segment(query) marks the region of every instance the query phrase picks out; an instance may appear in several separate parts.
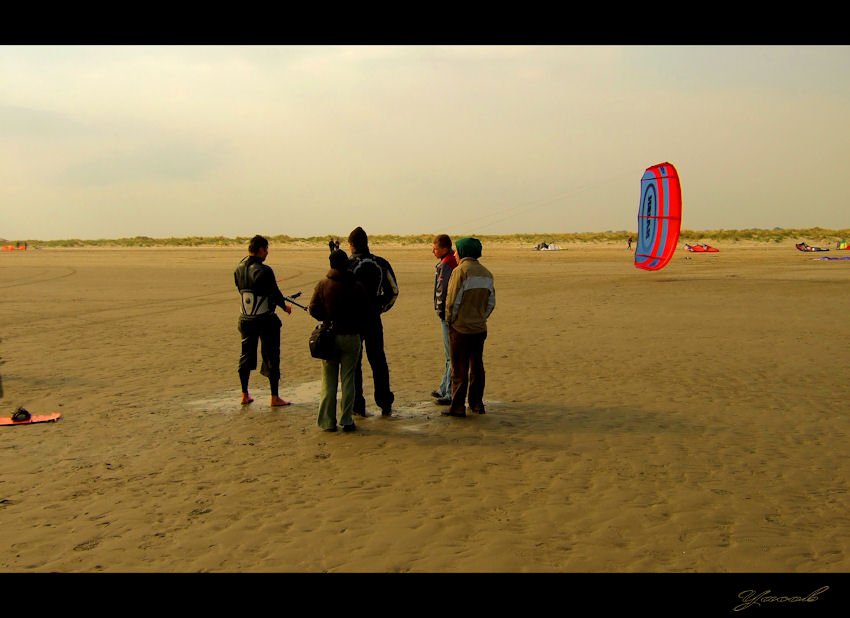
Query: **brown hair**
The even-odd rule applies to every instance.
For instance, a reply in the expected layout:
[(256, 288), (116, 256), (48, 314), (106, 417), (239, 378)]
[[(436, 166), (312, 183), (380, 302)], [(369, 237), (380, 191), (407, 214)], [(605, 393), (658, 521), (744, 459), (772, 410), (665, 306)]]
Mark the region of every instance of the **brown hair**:
[(446, 234), (441, 234), (434, 237), (433, 243), (442, 248), (451, 249), (452, 245), (452, 241), (450, 237)]
[(267, 248), (269, 243), (268, 243), (267, 239), (260, 235), (256, 235), (250, 240), (248, 249), (250, 253), (254, 254), (258, 252), (260, 248)]

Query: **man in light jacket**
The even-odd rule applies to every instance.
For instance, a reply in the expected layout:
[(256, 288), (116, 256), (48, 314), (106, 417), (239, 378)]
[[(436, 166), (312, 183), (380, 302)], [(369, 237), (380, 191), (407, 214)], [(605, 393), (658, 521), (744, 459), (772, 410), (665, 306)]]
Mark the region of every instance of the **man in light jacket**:
[(483, 399), (485, 380), (483, 360), (483, 348), (487, 333), (487, 320), (495, 306), (495, 292), (492, 273), (478, 261), (483, 247), (477, 238), (461, 238), (454, 243), (458, 265), (452, 272), (449, 282), (445, 307), (446, 320), (448, 324), (452, 373), (452, 391), (450, 408), (442, 415), (461, 417), (466, 416), (465, 402), (468, 398), (470, 410), (479, 414), (485, 414)]

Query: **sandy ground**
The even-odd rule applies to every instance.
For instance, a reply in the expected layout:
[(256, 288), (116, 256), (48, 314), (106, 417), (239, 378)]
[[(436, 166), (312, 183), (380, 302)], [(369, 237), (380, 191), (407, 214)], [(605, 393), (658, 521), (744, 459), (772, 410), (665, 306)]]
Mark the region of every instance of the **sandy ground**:
[[(785, 243), (722, 246), (719, 254), (678, 253), (664, 271), (637, 271), (625, 246), (573, 246), (556, 253), (485, 244), (482, 261), (494, 273), (498, 298), (485, 349), (488, 415), (446, 419), (428, 395), (439, 383), (443, 361), (438, 321), (430, 305), (434, 262), (428, 247), (372, 247), (393, 262), (401, 287), (400, 299), (384, 321), (396, 413), (384, 419), (372, 404), (357, 433), (324, 433), (315, 426), (321, 365), (309, 356), (306, 339), (316, 322), (299, 308), (284, 316), (282, 396), (296, 403), (286, 409), (270, 408), (268, 384), (258, 373), (252, 374), (253, 405), (239, 406), (237, 300), (231, 272), (245, 251), (233, 248), (155, 249), (44, 249), (0, 254), (0, 350), (4, 416), (21, 404), (34, 413), (63, 412), (59, 423), (0, 428), (0, 572), (257, 572), (750, 572), (835, 573), (850, 571), (848, 449), (850, 261), (816, 261)], [(305, 303), (327, 268), (327, 249), (272, 247), (269, 259), (285, 293), (303, 290)]]

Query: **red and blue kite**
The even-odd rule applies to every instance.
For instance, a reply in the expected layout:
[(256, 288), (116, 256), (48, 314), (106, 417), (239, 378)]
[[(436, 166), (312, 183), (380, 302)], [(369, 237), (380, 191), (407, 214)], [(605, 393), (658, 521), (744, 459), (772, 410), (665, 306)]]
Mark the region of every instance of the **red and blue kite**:
[(679, 178), (675, 168), (669, 161), (647, 168), (641, 180), (641, 196), (638, 214), (638, 241), (634, 259), (635, 267), (647, 270), (659, 270), (669, 262), (675, 251), (680, 232), (682, 204)]

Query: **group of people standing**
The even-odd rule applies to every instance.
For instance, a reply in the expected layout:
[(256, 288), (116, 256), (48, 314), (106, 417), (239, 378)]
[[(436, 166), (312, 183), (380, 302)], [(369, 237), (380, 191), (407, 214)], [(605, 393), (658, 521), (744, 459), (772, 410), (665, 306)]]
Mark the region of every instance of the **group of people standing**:
[(356, 430), (354, 416), (366, 417), (366, 405), (362, 381), (362, 358), (364, 349), (373, 374), (375, 402), (384, 416), (391, 416), (394, 394), (390, 387), (389, 371), (385, 353), (381, 314), (391, 308), (398, 293), (394, 272), (388, 262), (370, 252), (367, 233), (359, 227), (352, 231), (348, 238), (350, 257), (341, 249), (336, 249), (329, 255), (330, 269), (325, 278), (317, 283), (308, 308), (310, 315), (320, 321), (329, 323), (333, 332), (337, 355), (329, 359), (323, 359), (322, 393), (319, 406), (318, 426), (327, 431), (337, 431), (336, 404), (337, 385), (341, 385), (341, 415), (339, 422), (345, 432)]
[[(366, 417), (366, 405), (362, 381), (363, 350), (372, 370), (375, 402), (383, 416), (391, 416), (394, 394), (391, 389), (381, 315), (392, 307), (398, 295), (398, 285), (392, 268), (387, 260), (370, 252), (367, 233), (359, 226), (348, 237), (349, 255), (337, 246), (330, 250), (328, 274), (317, 283), (307, 309), (312, 317), (331, 326), (335, 351), (331, 358), (323, 359), (322, 386), (317, 423), (322, 430), (333, 432), (340, 426), (347, 432), (356, 430), (355, 416)], [(434, 308), (440, 321), (445, 360), (441, 384), (431, 394), (438, 404), (448, 406), (443, 416), (466, 417), (466, 402), (473, 413), (485, 414), (483, 397), (485, 381), (483, 348), (487, 333), (487, 319), (495, 307), (495, 293), (492, 274), (478, 260), (483, 249), (477, 238), (464, 238), (457, 240), (453, 251), (451, 238), (443, 233), (433, 239), (432, 252), (438, 260), (434, 286)], [(268, 255), (268, 240), (256, 235), (249, 244), (249, 255), (237, 266), (234, 278), (243, 301), (238, 328), (243, 337), (239, 368), (243, 406), (253, 401), (248, 392), (249, 373), (257, 367), (257, 344), (261, 343), (261, 374), (268, 378), (272, 393), (271, 406), (285, 406), (291, 403), (279, 398), (280, 362), (280, 321), (274, 311), (278, 305), (291, 314), (291, 307), (277, 285), (272, 269), (263, 263)], [(337, 389), (341, 388), (341, 414), (337, 420)]]
[[(435, 392), (440, 395), (436, 402), (448, 404), (450, 408), (442, 415), (462, 417), (466, 415), (466, 401), (468, 400), (470, 410), (479, 414), (485, 414), (483, 399), (485, 381), (485, 372), (483, 362), (483, 348), (487, 333), (487, 320), (495, 307), (495, 292), (493, 274), (479, 262), (483, 247), (477, 238), (462, 238), (456, 241), (454, 255), (449, 259), (451, 239), (444, 234), (434, 240), (434, 255), (443, 254), (438, 264), (435, 282), (435, 308), (441, 320), (444, 345), (448, 352), (447, 369), (450, 373), (451, 394), (441, 391)], [(448, 270), (450, 274), (446, 282), (445, 275)], [(446, 383), (446, 372), (442, 381)]]

